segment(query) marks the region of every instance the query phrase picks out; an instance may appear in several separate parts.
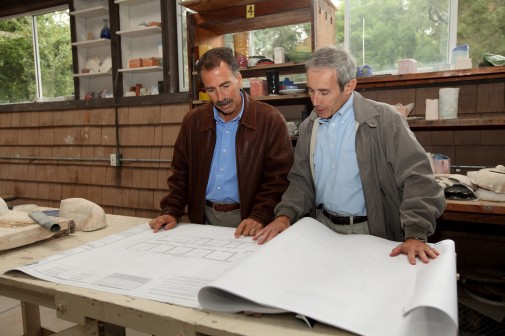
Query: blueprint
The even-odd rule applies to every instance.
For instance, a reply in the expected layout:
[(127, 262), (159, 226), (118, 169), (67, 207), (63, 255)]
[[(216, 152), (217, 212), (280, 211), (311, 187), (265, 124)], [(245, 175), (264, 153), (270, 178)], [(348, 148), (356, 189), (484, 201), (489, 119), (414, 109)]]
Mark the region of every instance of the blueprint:
[(389, 253), (399, 243), (368, 235), (339, 235), (314, 219), (304, 218), (261, 247), (249, 237), (233, 238), (235, 229), (206, 225), (180, 224), (174, 229), (155, 233), (145, 224), (45, 259), (35, 264), (15, 268), (37, 278), (60, 283), (140, 297), (194, 308), (231, 313), (246, 311), (265, 313), (290, 312), (362, 335), (394, 336), (457, 335), (458, 325), (456, 278), (456, 261), (454, 241), (445, 240), (432, 245), (440, 251), (440, 256), (426, 264), (419, 261), (415, 266), (409, 264), (405, 255), (390, 258)]
[(200, 309), (197, 297), (198, 290), (261, 247), (249, 237), (234, 238), (235, 229), (193, 224), (180, 224), (173, 230), (162, 230), (154, 234), (147, 224), (139, 226), (51, 257), (34, 264), (17, 269), (35, 277), (49, 281), (141, 297)]

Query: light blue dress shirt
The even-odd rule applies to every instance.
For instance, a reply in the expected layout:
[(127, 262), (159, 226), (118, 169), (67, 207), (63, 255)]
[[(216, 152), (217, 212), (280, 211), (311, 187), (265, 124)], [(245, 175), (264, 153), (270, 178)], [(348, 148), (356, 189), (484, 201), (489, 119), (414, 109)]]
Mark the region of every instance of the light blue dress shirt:
[(353, 107), (354, 94), (352, 94), (346, 103), (329, 119), (319, 119), (320, 124), (318, 129), (317, 140), (314, 158), (315, 167), (316, 205), (324, 204), (325, 209), (343, 216), (366, 216), (365, 200), (356, 156), (355, 145), (356, 134), (355, 117)]
[(206, 199), (213, 202), (222, 203), (239, 203), (239, 197), (236, 160), (236, 150), (235, 145), (236, 135), (244, 107), (244, 100), (242, 92), (242, 105), (241, 110), (238, 116), (227, 123), (220, 116), (216, 107), (213, 108), (214, 116), (216, 123), (216, 141), (206, 193)]

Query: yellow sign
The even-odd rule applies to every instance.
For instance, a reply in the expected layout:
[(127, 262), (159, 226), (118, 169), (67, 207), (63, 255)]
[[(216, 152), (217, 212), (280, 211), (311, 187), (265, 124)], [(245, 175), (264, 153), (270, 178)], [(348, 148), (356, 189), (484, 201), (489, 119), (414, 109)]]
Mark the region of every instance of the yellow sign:
[(253, 4), (246, 6), (246, 18), (254, 18), (255, 16), (255, 5)]

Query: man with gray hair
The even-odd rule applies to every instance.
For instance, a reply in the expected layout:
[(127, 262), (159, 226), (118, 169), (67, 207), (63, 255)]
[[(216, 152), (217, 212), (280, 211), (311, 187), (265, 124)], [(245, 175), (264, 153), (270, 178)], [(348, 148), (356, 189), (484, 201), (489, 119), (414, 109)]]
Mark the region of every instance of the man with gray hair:
[(253, 237), (261, 244), (267, 242), (302, 217), (309, 214), (336, 232), (344, 234), (370, 234), (402, 243), (391, 251), (391, 256), (406, 254), (410, 263), (415, 265), (417, 257), (426, 264), (430, 258), (436, 258), (440, 252), (426, 244), (426, 238), (434, 232), (437, 218), (445, 208), (445, 199), (443, 190), (436, 182), (426, 153), (410, 130), (406, 121), (392, 106), (364, 98), (361, 94), (354, 92), (356, 85), (356, 64), (352, 56), (345, 51), (332, 47), (325, 47), (314, 52), (306, 66), (308, 91), (314, 107), (312, 113), (300, 126), (298, 142), (295, 151), (295, 162), (288, 176), (290, 184), (274, 211), (276, 218)]

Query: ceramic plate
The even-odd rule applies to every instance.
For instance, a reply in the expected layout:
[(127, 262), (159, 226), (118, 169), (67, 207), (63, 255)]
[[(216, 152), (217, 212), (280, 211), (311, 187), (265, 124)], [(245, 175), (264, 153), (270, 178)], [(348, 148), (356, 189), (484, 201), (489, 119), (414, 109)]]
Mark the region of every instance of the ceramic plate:
[(293, 94), (299, 94), (306, 93), (306, 90), (304, 89), (287, 89), (285, 90), (281, 90), (278, 92), (282, 95)]

